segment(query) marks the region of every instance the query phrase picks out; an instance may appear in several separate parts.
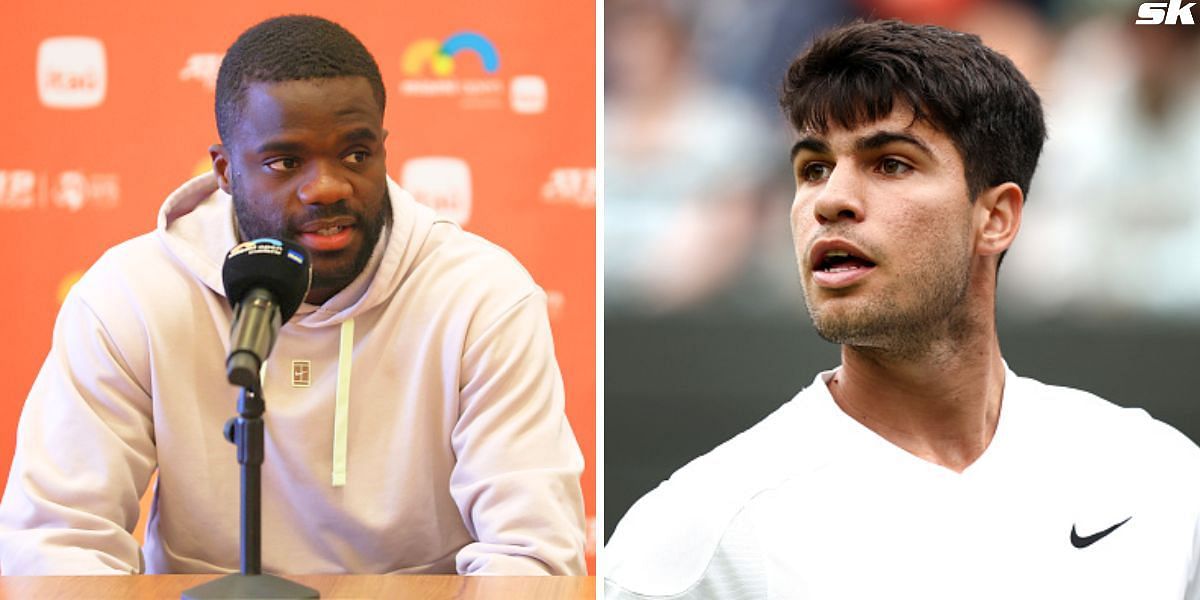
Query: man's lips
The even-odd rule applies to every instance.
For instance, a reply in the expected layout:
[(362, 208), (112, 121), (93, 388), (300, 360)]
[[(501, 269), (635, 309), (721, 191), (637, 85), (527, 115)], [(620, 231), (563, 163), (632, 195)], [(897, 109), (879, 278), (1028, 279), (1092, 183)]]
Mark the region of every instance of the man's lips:
[(328, 219), (321, 219), (307, 222), (299, 228), (298, 241), (311, 250), (320, 251), (337, 251), (345, 248), (352, 243), (357, 228), (355, 219), (351, 217), (337, 217)]
[(844, 288), (859, 281), (875, 269), (876, 263), (862, 250), (848, 241), (839, 239), (826, 239), (813, 244), (809, 253), (809, 266), (814, 281), (818, 286), (826, 288)]

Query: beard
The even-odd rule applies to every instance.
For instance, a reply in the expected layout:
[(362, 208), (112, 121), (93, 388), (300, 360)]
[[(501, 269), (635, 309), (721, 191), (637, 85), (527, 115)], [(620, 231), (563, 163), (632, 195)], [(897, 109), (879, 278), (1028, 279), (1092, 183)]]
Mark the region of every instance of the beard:
[(807, 285), (803, 286), (806, 303), (817, 333), (829, 342), (857, 347), (878, 349), (898, 358), (916, 358), (933, 350), (938, 339), (960, 339), (969, 331), (966, 303), (970, 282), (970, 257), (968, 253), (955, 251), (938, 256), (953, 256), (945, 260), (932, 259), (919, 262), (914, 270), (897, 282), (906, 289), (889, 289), (854, 302), (836, 298), (844, 306), (814, 305)]
[(237, 228), (242, 241), (246, 241), (266, 237), (289, 241), (301, 245), (296, 236), (291, 233), (298, 230), (298, 224), (309, 220), (347, 216), (353, 217), (363, 236), (362, 242), (351, 261), (343, 261), (335, 267), (318, 267), (319, 263), (314, 256), (311, 289), (342, 289), (351, 282), (364, 270), (381, 235), (385, 223), (390, 225), (392, 218), (390, 203), (386, 193), (378, 214), (370, 215), (350, 209), (344, 200), (329, 204), (307, 205), (304, 212), (297, 218), (297, 226), (289, 225), (282, 210), (264, 211), (250, 202), (239, 193), (239, 187), (235, 178), (230, 181)]

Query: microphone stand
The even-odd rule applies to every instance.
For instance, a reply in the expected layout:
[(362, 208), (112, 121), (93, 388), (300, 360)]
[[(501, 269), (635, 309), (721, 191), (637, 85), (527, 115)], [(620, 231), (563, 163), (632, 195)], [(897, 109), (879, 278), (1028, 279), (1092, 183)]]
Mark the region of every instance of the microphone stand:
[(250, 387), (242, 387), (238, 401), (239, 416), (226, 421), (224, 431), (225, 439), (237, 445), (237, 456), (241, 469), (241, 572), (225, 576), (184, 591), (182, 598), (188, 600), (279, 598), (320, 598), (318, 591), (283, 578), (261, 572), (261, 469), (264, 457), (264, 424), (262, 418), (265, 406), (260, 383), (257, 377)]

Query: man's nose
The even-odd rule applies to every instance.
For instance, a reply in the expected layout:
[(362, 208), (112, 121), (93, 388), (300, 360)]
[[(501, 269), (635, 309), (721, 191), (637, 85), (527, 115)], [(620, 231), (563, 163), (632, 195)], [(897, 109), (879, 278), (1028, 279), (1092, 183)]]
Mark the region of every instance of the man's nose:
[(301, 185), (298, 192), (299, 198), (304, 204), (328, 204), (347, 199), (353, 194), (353, 189), (349, 181), (341, 171), (340, 165), (330, 165), (322, 161), (311, 165), (312, 172), (309, 174), (309, 178)]
[(822, 225), (843, 220), (861, 222), (865, 216), (865, 207), (863, 201), (865, 180), (854, 170), (853, 165), (836, 165), (819, 192), (814, 203), (814, 216), (817, 222)]

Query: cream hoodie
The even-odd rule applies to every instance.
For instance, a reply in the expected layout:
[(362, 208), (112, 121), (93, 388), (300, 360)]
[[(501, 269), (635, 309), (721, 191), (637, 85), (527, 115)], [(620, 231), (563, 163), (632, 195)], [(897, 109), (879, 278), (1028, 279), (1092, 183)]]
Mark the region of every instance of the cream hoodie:
[[(265, 461), (262, 468), (263, 570), (275, 573), (352, 573), (583, 574), (582, 456), (564, 413), (564, 389), (553, 351), (544, 293), (509, 253), (442, 220), (389, 180), (394, 222), (384, 233), (365, 272), (321, 307), (305, 304), (283, 328), (264, 372)], [(166, 199), (155, 230), (108, 250), (69, 293), (55, 324), (53, 345), (24, 406), (9, 480), (0, 508), (0, 570), (5, 574), (199, 573), (236, 571), (239, 564), (239, 471), (235, 448), (222, 437), (222, 424), (236, 413), (236, 390), (223, 375), (232, 315), (219, 276), (225, 254), (235, 243), (231, 201), (208, 174), (188, 182)], [(130, 533), (138, 518), (139, 499), (157, 468), (159, 474), (143, 550)]]

